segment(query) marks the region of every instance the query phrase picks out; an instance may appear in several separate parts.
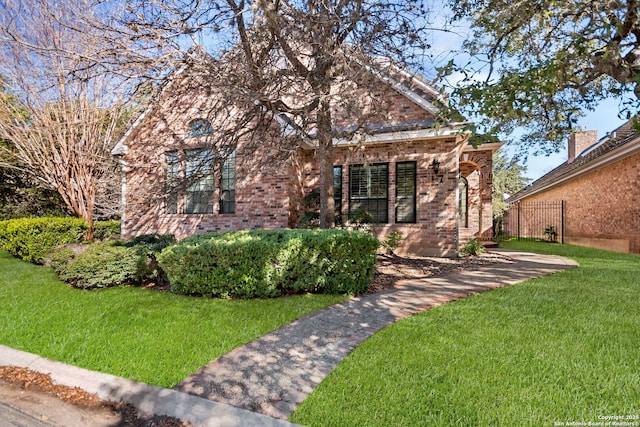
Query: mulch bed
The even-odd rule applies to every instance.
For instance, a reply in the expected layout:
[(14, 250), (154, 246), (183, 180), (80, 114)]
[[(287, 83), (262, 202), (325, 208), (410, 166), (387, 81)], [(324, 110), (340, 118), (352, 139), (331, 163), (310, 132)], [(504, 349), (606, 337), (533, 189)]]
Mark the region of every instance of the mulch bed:
[(134, 406), (122, 402), (118, 403), (102, 400), (94, 394), (89, 393), (77, 387), (70, 387), (53, 383), (49, 374), (44, 374), (25, 368), (10, 366), (0, 366), (0, 379), (18, 386), (22, 389), (45, 393), (54, 396), (63, 401), (84, 408), (96, 410), (108, 410), (121, 417), (120, 426), (146, 427), (192, 427), (190, 424), (171, 417), (151, 415), (140, 412)]
[(401, 257), (393, 254), (381, 255), (378, 256), (378, 266), (369, 289), (364, 293), (368, 294), (380, 292), (393, 287), (397, 281), (407, 279), (421, 279), (438, 276), (459, 271), (464, 271), (475, 270), (483, 266), (499, 263), (508, 263), (513, 261), (506, 256), (499, 254), (488, 252), (478, 256), (474, 256), (455, 258), (421, 257)]

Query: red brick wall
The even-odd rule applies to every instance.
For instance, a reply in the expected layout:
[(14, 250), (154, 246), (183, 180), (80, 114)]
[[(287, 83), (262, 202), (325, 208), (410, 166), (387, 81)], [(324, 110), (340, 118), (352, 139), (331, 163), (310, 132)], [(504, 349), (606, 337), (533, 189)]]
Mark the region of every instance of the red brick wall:
[[(158, 104), (153, 112), (128, 142), (128, 153), (121, 159), (126, 163), (125, 192), (125, 209), (122, 220), (124, 237), (128, 238), (145, 233), (172, 233), (179, 239), (200, 232), (258, 228), (283, 228), (289, 225), (289, 200), (295, 179), (294, 166), (291, 161), (260, 141), (241, 140), (236, 150), (236, 213), (219, 214), (219, 169), (215, 173), (214, 214), (167, 214), (164, 206), (165, 190), (165, 152), (207, 146), (206, 139), (189, 137), (188, 125), (191, 120), (201, 117), (206, 110), (206, 95), (195, 88), (185, 87), (181, 103), (169, 97)], [(263, 137), (272, 140), (278, 133), (275, 129)]]
[[(343, 218), (347, 218), (349, 209), (349, 165), (368, 163), (388, 163), (389, 181), (388, 195), (389, 199), (388, 217), (389, 223), (376, 226), (374, 232), (382, 239), (396, 230), (406, 238), (396, 252), (400, 254), (451, 256), (457, 254), (457, 228), (456, 224), (457, 206), (457, 192), (458, 158), (456, 149), (460, 140), (451, 136), (450, 138), (368, 146), (364, 148), (336, 148), (334, 164), (343, 166), (342, 213)], [(417, 182), (416, 209), (417, 218), (415, 224), (395, 224), (395, 217), (395, 162), (416, 161)], [(318, 167), (312, 152), (305, 152), (303, 158), (305, 178), (304, 190), (306, 195), (317, 186)], [(436, 156), (441, 164), (438, 176), (434, 174), (431, 163)]]
[(562, 185), (524, 199), (526, 201), (553, 201), (566, 200), (565, 241), (569, 243), (635, 253), (640, 253), (640, 153), (574, 179)]

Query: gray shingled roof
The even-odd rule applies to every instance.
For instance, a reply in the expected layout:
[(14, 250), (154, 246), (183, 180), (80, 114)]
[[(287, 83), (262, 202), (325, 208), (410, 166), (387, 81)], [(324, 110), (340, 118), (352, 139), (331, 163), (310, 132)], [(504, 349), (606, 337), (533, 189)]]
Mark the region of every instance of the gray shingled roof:
[(551, 185), (569, 175), (591, 165), (604, 155), (613, 151), (639, 138), (640, 132), (635, 126), (635, 121), (632, 119), (604, 137), (581, 153), (570, 163), (566, 162), (551, 171), (510, 197), (507, 201), (512, 202), (519, 200), (537, 191), (539, 189)]

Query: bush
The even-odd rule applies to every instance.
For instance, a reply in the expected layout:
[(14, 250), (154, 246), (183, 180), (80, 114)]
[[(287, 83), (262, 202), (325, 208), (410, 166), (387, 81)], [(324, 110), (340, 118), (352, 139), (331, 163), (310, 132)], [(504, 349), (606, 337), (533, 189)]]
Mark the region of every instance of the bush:
[(26, 218), (3, 221), (0, 227), (0, 239), (2, 247), (14, 256), (29, 262), (41, 264), (48, 253), (57, 246), (82, 241), (83, 235), (88, 228), (87, 224), (83, 219), (72, 218), (42, 217), (44, 218)]
[(98, 240), (106, 240), (112, 238), (116, 238), (120, 236), (121, 229), (120, 225), (120, 221), (115, 221), (111, 220), (109, 221), (98, 221), (94, 222), (94, 238)]
[(102, 288), (123, 285), (133, 285), (151, 282), (162, 283), (166, 281), (164, 273), (158, 265), (155, 255), (162, 249), (175, 241), (174, 236), (162, 235), (144, 235), (131, 242), (115, 240), (93, 243), (87, 246), (86, 250), (79, 252), (69, 247), (61, 247), (53, 252), (50, 258), (50, 264), (58, 274), (62, 280), (76, 287), (85, 289)]
[(6, 229), (8, 225), (9, 221), (10, 220), (0, 220), (0, 250), (6, 250), (6, 246), (8, 242), (8, 240), (6, 237)]
[(85, 251), (77, 255), (71, 250), (64, 247), (54, 252), (51, 257), (51, 265), (62, 280), (76, 287), (86, 289), (107, 287), (139, 282), (139, 255), (134, 248), (126, 247), (122, 241), (111, 240), (103, 242), (91, 243)]
[(485, 249), (478, 239), (473, 239), (463, 246), (461, 250), (461, 254), (467, 256), (475, 256), (485, 252)]
[(225, 233), (210, 233), (191, 237), (163, 250), (158, 257), (159, 264), (167, 274), (173, 291), (177, 293), (237, 298), (273, 297), (286, 293), (314, 292), (321, 293), (361, 293), (368, 288), (376, 263), (377, 240), (370, 234), (340, 230), (254, 230)]

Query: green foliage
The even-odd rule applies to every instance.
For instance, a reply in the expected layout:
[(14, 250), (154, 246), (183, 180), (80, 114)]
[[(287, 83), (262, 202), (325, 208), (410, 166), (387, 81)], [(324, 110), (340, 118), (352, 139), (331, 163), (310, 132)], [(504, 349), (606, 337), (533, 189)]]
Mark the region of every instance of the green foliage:
[[(52, 256), (51, 265), (58, 274), (60, 279), (76, 287), (85, 289), (100, 288), (128, 284), (138, 283), (141, 278), (138, 270), (145, 265), (140, 262), (139, 255), (135, 249), (127, 247), (121, 242), (112, 240), (90, 244), (85, 251), (77, 255), (67, 249), (62, 249), (60, 253), (55, 252)], [(72, 256), (65, 262), (63, 258), (70, 255)]]
[(386, 248), (389, 253), (393, 253), (395, 249), (399, 246), (404, 238), (399, 232), (395, 231), (388, 235), (386, 239), (383, 240), (379, 243)]
[(57, 192), (43, 187), (37, 184), (22, 170), (21, 166), (13, 155), (13, 148), (8, 144), (0, 139), (0, 220), (28, 217), (59, 216), (64, 215), (63, 209), (64, 203)]
[(475, 256), (484, 253), (485, 249), (478, 239), (473, 239), (463, 246), (460, 252), (462, 255), (469, 256)]
[(43, 262), (46, 255), (57, 246), (82, 241), (83, 234), (89, 228), (83, 219), (73, 218), (45, 217), (43, 218), (28, 218), (0, 221), (0, 245), (11, 254), (26, 261), (39, 264)]
[(492, 205), (494, 219), (501, 217), (504, 211), (508, 209), (508, 205), (504, 199), (505, 195), (513, 195), (526, 186), (530, 180), (524, 175), (526, 172), (526, 167), (522, 166), (515, 158), (508, 158), (506, 154), (502, 150), (498, 150), (493, 156), (493, 169), (492, 174), (493, 178), (492, 185), (493, 196)]
[(449, 0), (449, 4), (453, 10), (456, 18), (467, 25), (471, 23), (471, 31), (463, 49), (471, 58), (461, 55), (466, 63), (452, 61), (441, 71), (444, 76), (461, 75), (452, 96), (452, 104), (465, 114), (470, 113), (479, 118), (483, 132), (508, 135), (518, 128), (525, 129), (518, 146), (524, 154), (531, 147), (534, 155), (556, 151), (563, 146), (565, 138), (576, 126), (577, 120), (587, 111), (592, 110), (603, 100), (613, 96), (620, 101), (619, 117), (632, 118), (640, 110), (639, 94), (640, 71), (637, 61), (640, 45), (636, 36), (640, 29), (640, 22), (636, 18), (638, 12), (636, 4), (631, 2), (612, 2), (601, 8), (594, 8), (592, 3), (573, 0), (561, 2), (534, 2), (526, 0), (464, 1)]
[(191, 237), (165, 249), (158, 257), (159, 263), (167, 274), (173, 291), (182, 294), (195, 294), (234, 298), (272, 297), (293, 292), (340, 293), (360, 293), (368, 288), (376, 263), (376, 250), (379, 244), (374, 237), (365, 233), (336, 230), (254, 230), (225, 233), (210, 233)]
[(175, 242), (174, 236), (164, 235), (143, 235), (130, 242), (126, 242), (119, 240), (111, 240), (89, 244), (84, 251), (75, 251), (67, 247), (61, 247), (53, 252), (50, 258), (50, 265), (58, 274), (61, 279), (75, 287), (86, 289), (103, 288), (122, 285), (133, 285), (142, 284), (152, 281), (162, 283), (167, 279), (156, 261), (156, 254), (169, 245)]
[(120, 221), (111, 220), (109, 221), (98, 221), (94, 222), (94, 238), (98, 240), (106, 240), (110, 238), (118, 237), (120, 234)]

